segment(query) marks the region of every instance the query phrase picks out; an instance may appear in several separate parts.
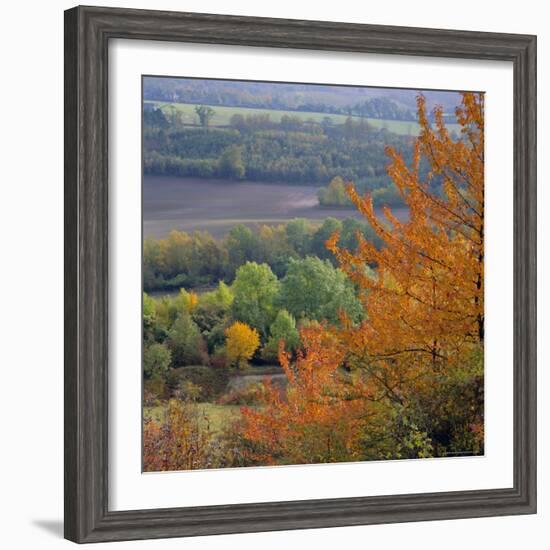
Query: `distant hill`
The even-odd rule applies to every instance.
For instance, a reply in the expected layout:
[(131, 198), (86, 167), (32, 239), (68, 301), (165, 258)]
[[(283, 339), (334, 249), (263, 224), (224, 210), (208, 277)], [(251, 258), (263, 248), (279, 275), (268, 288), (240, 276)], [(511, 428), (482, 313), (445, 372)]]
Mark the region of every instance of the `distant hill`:
[[(161, 77), (144, 77), (144, 99), (149, 100), (184, 103), (208, 104), (214, 106), (270, 108), (268, 109), (320, 112), (343, 114), (353, 114), (376, 118), (416, 121), (416, 97), (420, 91), (413, 89), (388, 88), (259, 82)], [(430, 111), (435, 105), (441, 105), (446, 113), (452, 115), (460, 100), (458, 92), (440, 91), (423, 91)]]

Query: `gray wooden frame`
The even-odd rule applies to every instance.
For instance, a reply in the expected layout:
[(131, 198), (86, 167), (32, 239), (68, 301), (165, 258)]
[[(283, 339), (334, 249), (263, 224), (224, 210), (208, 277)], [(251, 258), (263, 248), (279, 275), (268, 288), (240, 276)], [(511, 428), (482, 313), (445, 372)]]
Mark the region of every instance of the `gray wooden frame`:
[[(88, 7), (77, 7), (65, 12), (65, 436), (65, 537), (76, 542), (90, 542), (247, 532), (536, 513), (536, 36), (229, 16)], [(514, 488), (455, 492), (161, 509), (113, 512), (108, 510), (108, 409), (107, 405), (108, 283), (108, 134), (107, 85), (108, 45), (111, 38), (242, 45), (513, 61), (514, 72)]]

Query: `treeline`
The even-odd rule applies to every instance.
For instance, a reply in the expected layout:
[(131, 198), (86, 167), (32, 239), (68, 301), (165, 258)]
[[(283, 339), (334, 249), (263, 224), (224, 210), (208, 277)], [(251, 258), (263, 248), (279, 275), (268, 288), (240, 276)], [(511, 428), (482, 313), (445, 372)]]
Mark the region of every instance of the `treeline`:
[(215, 177), (236, 180), (271, 181), (301, 184), (324, 185), (337, 176), (354, 183), (361, 191), (388, 187), (391, 183), (386, 171), (387, 159), (384, 148), (390, 144), (400, 150), (407, 161), (412, 160), (412, 138), (395, 134), (385, 129), (374, 128), (365, 121), (347, 117), (344, 124), (334, 124), (330, 116), (320, 122), (286, 115), (276, 122), (268, 115), (233, 115), (228, 127), (193, 127), (163, 123), (164, 114), (157, 109), (146, 114), (144, 134), (144, 170), (146, 174), (186, 177)]
[[(354, 114), (358, 116), (383, 119), (410, 121), (416, 120), (415, 110), (391, 98), (380, 95), (365, 97), (364, 90), (338, 87), (297, 86), (281, 84), (276, 86), (264, 83), (211, 81), (176, 79), (149, 79), (145, 82), (144, 95), (146, 100), (210, 105), (252, 108), (262, 108), (303, 112), (318, 112), (330, 114)], [(414, 94), (409, 94), (414, 104)], [(407, 95), (407, 91), (401, 93)]]
[(143, 253), (143, 282), (145, 291), (177, 289), (181, 287), (192, 288), (216, 285), (219, 281), (232, 282), (239, 267), (247, 262), (266, 263), (279, 279), (285, 276), (292, 261), (312, 256), (328, 261), (335, 266), (336, 262), (333, 254), (326, 248), (325, 243), (337, 230), (340, 234), (339, 242), (342, 247), (353, 250), (357, 247), (359, 235), (379, 246), (380, 241), (370, 225), (352, 218), (341, 221), (334, 218), (326, 218), (321, 225), (302, 219), (297, 219), (275, 226), (262, 225), (253, 230), (242, 224), (234, 226), (223, 240), (214, 239), (208, 232), (195, 232), (191, 234), (184, 232), (172, 231), (165, 240), (145, 239)]
[(348, 114), (355, 114), (361, 117), (366, 117), (378, 119), (384, 119), (408, 121), (416, 121), (416, 113), (412, 110), (408, 109), (385, 97), (373, 97), (357, 103), (346, 109)]

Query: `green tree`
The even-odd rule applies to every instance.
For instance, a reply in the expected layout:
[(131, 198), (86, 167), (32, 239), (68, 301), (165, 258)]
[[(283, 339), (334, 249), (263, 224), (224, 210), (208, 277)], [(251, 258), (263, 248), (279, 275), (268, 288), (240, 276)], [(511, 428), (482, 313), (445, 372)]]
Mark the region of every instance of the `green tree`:
[(325, 319), (332, 323), (338, 323), (340, 310), (344, 311), (352, 320), (357, 321), (361, 317), (362, 309), (359, 301), (355, 295), (354, 288), (344, 273), (333, 266), (329, 261), (320, 259), (316, 257), (307, 257), (306, 259), (296, 260), (291, 260), (286, 276), (281, 280), (281, 287), (277, 303), (284, 308), (298, 320), (307, 319), (320, 321)]
[(263, 352), (264, 358), (268, 360), (276, 360), (278, 356), (280, 340), (284, 341), (284, 349), (288, 352), (294, 352), (297, 348), (300, 342), (300, 338), (296, 326), (296, 322), (293, 316), (287, 310), (283, 309), (278, 312), (274, 322), (270, 325), (270, 335), (264, 347)]
[(237, 269), (247, 261), (253, 261), (258, 257), (259, 249), (259, 244), (257, 236), (246, 226), (242, 224), (239, 224), (234, 226), (226, 237), (224, 242), (227, 253), (227, 275), (229, 279), (233, 278)]
[(215, 291), (217, 303), (224, 308), (229, 308), (232, 303), (234, 298), (233, 294), (231, 290), (223, 281), (219, 281), (217, 290)]
[(230, 121), (230, 125), (234, 127), (239, 129), (243, 129), (245, 126), (245, 118), (242, 114), (236, 113), (231, 116)]
[(353, 252), (355, 251), (359, 243), (358, 235), (360, 236), (365, 234), (366, 225), (355, 219), (351, 218), (346, 218), (342, 223), (342, 229), (340, 233), (339, 244), (341, 247)]
[(268, 328), (274, 318), (274, 302), (279, 289), (279, 281), (267, 264), (258, 264), (254, 262), (247, 262), (237, 270), (236, 277), (232, 287), (234, 298), (231, 308), (232, 317), (236, 320), (241, 321), (258, 330), (263, 337), (267, 336)]
[(311, 238), (311, 228), (308, 222), (304, 219), (297, 218), (288, 222), (286, 228), (287, 237), (290, 244), (299, 255), (305, 256), (309, 250), (309, 246)]
[(290, 258), (298, 256), (288, 241), (285, 226), (281, 224), (277, 226), (262, 225), (258, 231), (259, 253), (258, 262), (263, 262), (267, 263), (278, 277), (282, 277), (286, 272)]
[(320, 205), (335, 206), (351, 206), (351, 202), (347, 194), (344, 181), (340, 176), (335, 176), (330, 182), (328, 186), (320, 189), (318, 193), (318, 197)]
[(162, 251), (158, 240), (148, 238), (144, 240), (143, 247), (143, 279), (144, 287), (149, 288), (154, 288), (157, 284), (157, 276), (163, 263)]
[(169, 128), (169, 123), (165, 116), (160, 108), (153, 106), (152, 108), (148, 108), (144, 109), (143, 116), (143, 120), (144, 126), (148, 126), (152, 128), (165, 129)]
[(200, 124), (203, 128), (207, 129), (211, 120), (215, 114), (215, 111), (209, 106), (201, 105), (195, 107), (195, 111), (199, 119)]
[(242, 156), (242, 147), (235, 145), (231, 145), (224, 149), (218, 163), (218, 169), (221, 176), (229, 178), (243, 179), (245, 175), (246, 171)]
[(227, 323), (226, 310), (219, 305), (213, 302), (205, 302), (201, 301), (192, 314), (192, 318), (198, 327), (202, 335), (206, 342), (209, 353), (213, 353), (218, 346), (223, 345), (224, 340), (223, 333)]
[(192, 234), (188, 261), (186, 268), (191, 285), (197, 285), (208, 284), (214, 281), (220, 280), (223, 276), (223, 270), (227, 261), (226, 251), (219, 244), (207, 231), (196, 231)]
[(172, 360), (175, 367), (198, 364), (205, 364), (208, 360), (204, 341), (196, 324), (188, 313), (184, 312), (178, 316), (168, 333), (167, 344), (172, 353)]
[(215, 306), (226, 312), (233, 301), (233, 293), (229, 286), (223, 281), (219, 281), (218, 286), (215, 290), (207, 292), (201, 295), (199, 305), (202, 306)]
[(156, 323), (156, 314), (155, 301), (148, 294), (144, 292), (143, 295), (143, 338), (145, 342), (154, 340), (154, 331)]
[(168, 276), (173, 276), (182, 273), (187, 273), (191, 257), (192, 247), (192, 237), (185, 232), (174, 230), (169, 233), (167, 240), (164, 240), (161, 249), (163, 263), (165, 267), (165, 271)]
[(143, 360), (143, 370), (145, 378), (164, 378), (170, 367), (171, 363), (171, 352), (166, 346), (160, 343), (154, 343), (144, 349)]

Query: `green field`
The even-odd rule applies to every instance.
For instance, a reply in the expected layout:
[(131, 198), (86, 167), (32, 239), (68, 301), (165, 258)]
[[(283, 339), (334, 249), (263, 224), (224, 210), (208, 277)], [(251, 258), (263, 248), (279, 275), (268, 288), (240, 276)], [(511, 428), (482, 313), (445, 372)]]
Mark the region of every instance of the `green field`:
[[(256, 108), (211, 106), (214, 110), (215, 114), (211, 121), (212, 126), (228, 126), (231, 118), (234, 114), (240, 114), (244, 116), (254, 114), (269, 114), (273, 121), (279, 122), (283, 116), (297, 116), (305, 120), (312, 120), (316, 122), (321, 122), (326, 118), (330, 118), (334, 124), (343, 124), (348, 115), (340, 114), (333, 114), (318, 112), (305, 112)], [(377, 128), (384, 128), (397, 134), (404, 135), (417, 135), (420, 127), (416, 122), (381, 119), (366, 118), (369, 124)], [(198, 118), (195, 112), (196, 105), (183, 103), (173, 103), (145, 100), (145, 102), (159, 106), (168, 117), (174, 110), (180, 113), (184, 124), (198, 125)], [(458, 129), (460, 125), (454, 124), (447, 124), (447, 128), (451, 131)], [(359, 116), (353, 116), (354, 120), (359, 120)]]

